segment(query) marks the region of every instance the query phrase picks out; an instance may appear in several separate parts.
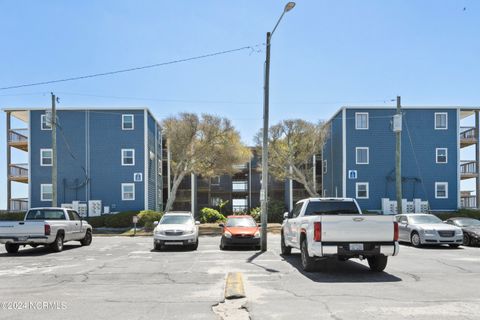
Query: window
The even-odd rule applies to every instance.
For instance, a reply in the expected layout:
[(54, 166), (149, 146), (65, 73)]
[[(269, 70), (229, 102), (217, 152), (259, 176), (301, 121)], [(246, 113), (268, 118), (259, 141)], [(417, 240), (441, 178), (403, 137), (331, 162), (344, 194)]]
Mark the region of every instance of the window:
[(122, 200), (125, 201), (131, 201), (135, 200), (135, 185), (132, 183), (122, 183), (121, 188), (122, 186)]
[(52, 129), (51, 125), (51, 121), (48, 121), (47, 116), (46, 114), (42, 114), (41, 117), (41, 130), (50, 130)]
[(448, 149), (446, 148), (436, 148), (436, 163), (442, 164), (448, 162)]
[(444, 130), (448, 129), (448, 124), (447, 122), (448, 118), (448, 114), (444, 112), (440, 113), (435, 113), (435, 130)]
[(448, 197), (448, 183), (446, 182), (436, 182), (435, 185), (435, 198), (438, 199), (447, 199)]
[(126, 114), (122, 115), (122, 130), (134, 130), (134, 115), (130, 114)]
[(43, 166), (52, 166), (53, 158), (52, 149), (40, 149), (40, 165)]
[(356, 183), (356, 198), (359, 199), (368, 199), (369, 197), (369, 183), (363, 182), (360, 182)]
[(327, 174), (327, 160), (323, 160), (323, 174)]
[(358, 130), (364, 130), (369, 129), (369, 117), (368, 119), (369, 114), (367, 113), (366, 113), (359, 112), (355, 113), (355, 128)]
[(298, 217), (298, 216), (300, 213), (304, 203), (302, 202), (298, 203), (294, 206), (292, 213), (292, 217), (294, 218)]
[(220, 177), (212, 177), (211, 180), (211, 185), (212, 185), (216, 186), (220, 184)]
[(81, 220), (81, 219), (76, 212), (72, 210), (68, 210), (67, 212), (69, 217), (69, 220), (73, 220), (71, 221), (77, 220)]
[(122, 166), (134, 166), (135, 164), (135, 150), (133, 149), (123, 149), (121, 150), (122, 156)]
[(26, 220), (65, 220), (66, 218), (63, 210), (51, 209), (36, 209), (32, 210), (29, 210), (26, 216)]
[(52, 201), (52, 184), (41, 184), (41, 201)]
[(367, 147), (357, 147), (356, 150), (356, 164), (369, 164), (369, 148)]

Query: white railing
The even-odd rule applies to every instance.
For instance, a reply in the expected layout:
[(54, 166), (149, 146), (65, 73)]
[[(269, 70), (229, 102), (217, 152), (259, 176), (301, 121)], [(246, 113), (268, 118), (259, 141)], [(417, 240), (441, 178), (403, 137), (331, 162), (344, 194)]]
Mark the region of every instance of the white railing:
[[(423, 213), (428, 212), (429, 208), (428, 201), (423, 201), (420, 199), (413, 199), (413, 201), (407, 201), (407, 199), (402, 199), (402, 205), (403, 213)], [(382, 198), (382, 213), (388, 215), (397, 214), (397, 200), (391, 200), (387, 198)]]

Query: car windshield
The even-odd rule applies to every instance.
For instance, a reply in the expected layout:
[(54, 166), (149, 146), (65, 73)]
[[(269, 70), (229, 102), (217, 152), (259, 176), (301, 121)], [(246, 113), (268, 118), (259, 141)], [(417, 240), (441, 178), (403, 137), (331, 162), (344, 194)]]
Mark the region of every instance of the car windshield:
[(480, 226), (480, 220), (470, 218), (466, 218), (464, 219), (455, 219), (454, 221), (457, 225), (462, 227), (475, 226)]
[(193, 221), (191, 216), (183, 215), (172, 215), (168, 216), (165, 216), (161, 219), (160, 224), (186, 224)]
[(310, 201), (306, 209), (305, 215), (327, 215), (348, 214), (360, 214), (359, 210), (353, 201)]
[(56, 210), (38, 209), (34, 209), (36, 210), (31, 210), (27, 212), (26, 220), (66, 220), (65, 215), (63, 210)]
[(431, 215), (420, 215), (416, 216), (411, 216), (409, 217), (410, 223), (415, 224), (425, 224), (438, 223), (442, 223), (442, 219), (441, 221), (438, 217)]
[(229, 218), (227, 221), (226, 226), (229, 227), (255, 227), (256, 225), (256, 223), (254, 219), (252, 218)]

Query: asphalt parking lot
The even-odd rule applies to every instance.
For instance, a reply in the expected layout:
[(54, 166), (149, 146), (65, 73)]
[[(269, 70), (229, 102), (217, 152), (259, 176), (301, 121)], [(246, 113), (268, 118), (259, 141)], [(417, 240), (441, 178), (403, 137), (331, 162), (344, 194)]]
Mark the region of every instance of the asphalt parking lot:
[[(391, 258), (385, 273), (372, 273), (366, 263), (356, 260), (348, 262), (328, 262), (316, 273), (303, 273), (300, 269), (300, 258), (297, 252), (286, 258), (279, 255), (279, 235), (269, 235), (269, 251), (263, 254), (252, 250), (222, 251), (218, 249), (219, 237), (201, 237), (198, 251), (169, 250), (160, 252), (152, 251), (151, 237), (95, 237), (91, 247), (81, 247), (75, 243), (66, 244), (62, 253), (51, 253), (43, 248), (21, 250), (17, 256), (8, 255), (2, 245), (0, 249), (0, 312), (1, 319), (199, 319), (218, 319), (211, 307), (223, 300), (226, 273), (234, 271), (242, 272), (247, 298), (245, 307), (251, 319), (473, 319), (480, 319), (480, 248), (416, 248), (401, 246), (400, 256)], [(5, 302), (61, 302), (63, 307), (56, 309), (28, 308), (20, 310), (9, 310), (4, 307)]]

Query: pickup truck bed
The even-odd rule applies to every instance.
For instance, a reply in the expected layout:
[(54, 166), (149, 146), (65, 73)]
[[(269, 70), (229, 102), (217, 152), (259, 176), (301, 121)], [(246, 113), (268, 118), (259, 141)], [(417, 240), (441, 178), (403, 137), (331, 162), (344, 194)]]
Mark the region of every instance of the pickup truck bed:
[(18, 252), (19, 247), (29, 245), (33, 247), (40, 245), (48, 245), (53, 251), (62, 251), (64, 242), (73, 241), (79, 241), (84, 245), (90, 245), (92, 238), (92, 228), (87, 222), (82, 220), (76, 212), (72, 210), (63, 208), (32, 208), (26, 213), (24, 221), (0, 221), (0, 243), (5, 244), (7, 252), (12, 253)]
[(315, 262), (319, 259), (333, 257), (343, 261), (353, 258), (367, 259), (372, 270), (377, 271), (383, 271), (387, 264), (387, 257), (397, 255), (399, 250), (398, 239), (398, 226), (393, 216), (363, 214), (355, 200), (347, 198), (311, 198), (298, 201), (291, 213), (286, 213), (282, 228), (282, 254), (289, 254), (292, 248), (300, 249), (302, 258), (302, 266), (306, 271), (314, 269)]

